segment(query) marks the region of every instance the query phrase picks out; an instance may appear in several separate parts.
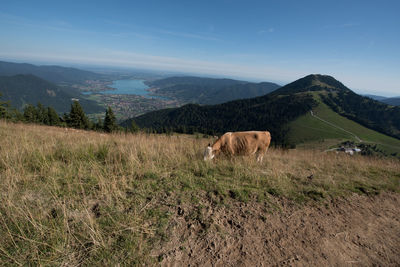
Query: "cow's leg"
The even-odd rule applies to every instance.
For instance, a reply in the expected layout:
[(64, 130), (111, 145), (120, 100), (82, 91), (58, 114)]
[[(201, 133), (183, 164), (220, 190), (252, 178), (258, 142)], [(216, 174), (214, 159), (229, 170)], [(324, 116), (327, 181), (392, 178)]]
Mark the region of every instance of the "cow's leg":
[(261, 150), (259, 148), (256, 153), (257, 161), (257, 162), (261, 162), (263, 157), (263, 154)]
[(264, 155), (268, 149), (269, 148), (265, 148), (263, 149), (259, 149), (257, 152), (257, 162), (260, 162), (260, 164), (263, 160)]

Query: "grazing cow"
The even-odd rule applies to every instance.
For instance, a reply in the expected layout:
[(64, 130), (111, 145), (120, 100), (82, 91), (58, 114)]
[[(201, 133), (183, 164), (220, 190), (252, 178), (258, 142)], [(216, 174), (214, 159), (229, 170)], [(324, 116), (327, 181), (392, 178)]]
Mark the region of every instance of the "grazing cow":
[(209, 144), (204, 153), (204, 160), (210, 160), (212, 159), (221, 152), (228, 156), (241, 155), (250, 155), (257, 154), (257, 162), (261, 162), (265, 153), (268, 149), (271, 139), (271, 134), (267, 131), (247, 131), (245, 132), (228, 132), (221, 136), (212, 146)]

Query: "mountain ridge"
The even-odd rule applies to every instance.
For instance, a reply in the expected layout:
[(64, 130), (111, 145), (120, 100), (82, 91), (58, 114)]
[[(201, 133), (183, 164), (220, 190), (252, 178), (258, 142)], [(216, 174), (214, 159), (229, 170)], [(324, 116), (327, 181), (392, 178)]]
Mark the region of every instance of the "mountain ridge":
[(400, 96), (398, 97), (394, 97), (386, 98), (382, 100), (381, 101), (381, 102), (391, 105), (396, 106), (400, 106)]
[(69, 111), (73, 99), (78, 99), (87, 113), (103, 112), (103, 108), (93, 101), (85, 99), (79, 94), (71, 93), (60, 87), (48, 81), (31, 74), (19, 74), (12, 76), (0, 76), (0, 93), (2, 93), (2, 101), (9, 101), (12, 106), (20, 110), (22, 110), (26, 104), (30, 104), (35, 105), (39, 102), (44, 105), (53, 107), (60, 114)]
[(333, 77), (328, 75), (316, 74), (311, 74), (304, 77), (294, 81), (274, 91), (273, 94), (288, 94), (304, 92), (316, 91), (320, 91), (321, 89), (339, 91), (337, 90), (352, 91), (349, 89), (340, 82)]
[(271, 129), (273, 138), (279, 144), (284, 143), (288, 132), (288, 123), (305, 114), (317, 106), (322, 101), (336, 113), (360, 124), (366, 127), (396, 138), (400, 139), (400, 108), (390, 106), (368, 98), (358, 95), (331, 76), (316, 74), (312, 74), (299, 79), (263, 96), (248, 99), (231, 101), (223, 104), (202, 106), (194, 105), (187, 105), (180, 108), (162, 110), (151, 112), (124, 122), (128, 126), (133, 119), (140, 127), (151, 128), (157, 132), (172, 131), (182, 132), (190, 128), (189, 132), (222, 133), (228, 131), (251, 130), (260, 130)]
[(153, 93), (175, 99), (185, 103), (210, 104), (218, 104), (238, 99), (243, 99), (255, 97), (267, 94), (281, 87), (277, 84), (269, 82), (254, 83), (250, 82), (223, 78), (210, 78), (191, 76), (175, 76), (147, 83), (149, 86), (153, 87)]
[(390, 97), (386, 97), (377, 95), (373, 95), (367, 94), (368, 95), (363, 95), (365, 96), (378, 101), (385, 103), (389, 105), (398, 106), (400, 106), (400, 96)]
[(54, 65), (37, 65), (26, 63), (16, 63), (12, 62), (0, 61), (0, 76), (12, 76), (20, 74), (31, 74), (38, 77), (43, 79), (57, 84), (64, 83), (71, 84), (84, 82), (87, 80), (103, 79), (103, 75), (88, 71), (70, 67), (65, 67)]

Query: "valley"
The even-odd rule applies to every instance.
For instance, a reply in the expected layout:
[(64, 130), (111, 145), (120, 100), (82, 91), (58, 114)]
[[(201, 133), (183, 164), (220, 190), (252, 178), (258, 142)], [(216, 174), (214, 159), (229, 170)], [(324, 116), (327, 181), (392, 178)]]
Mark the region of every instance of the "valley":
[(87, 80), (81, 83), (74, 83), (70, 85), (71, 87), (76, 89), (83, 93), (88, 92), (100, 92), (108, 90), (112, 90), (113, 89), (109, 86), (112, 84), (112, 80)]
[[(93, 94), (84, 97), (88, 99), (95, 101), (101, 105), (105, 107), (110, 106), (116, 114), (118, 120), (121, 121), (127, 120), (133, 116), (137, 116), (153, 111), (167, 108), (178, 107), (184, 104), (176, 100), (166, 100), (158, 98), (150, 98), (138, 95), (126, 94)], [(89, 116), (94, 117), (103, 117), (103, 113), (93, 114), (89, 114)]]
[(247, 98), (263, 95), (280, 87), (276, 84), (270, 83), (252, 83), (228, 79), (221, 79), (197, 77), (188, 76), (163, 78), (154, 80), (150, 76), (145, 80), (135, 79), (134, 76), (129, 79), (117, 80), (110, 82), (106, 82), (100, 91), (96, 89), (92, 91), (85, 87), (83, 94), (88, 95), (88, 99), (97, 101), (101, 105), (111, 106), (116, 113), (119, 120), (121, 121), (153, 111), (168, 108), (179, 107), (189, 103), (210, 104), (221, 103), (236, 99)]
[[(142, 80), (132, 77), (129, 79), (117, 80), (106, 82), (101, 90), (92, 90), (86, 87), (82, 93), (86, 99), (95, 101), (105, 107), (110, 106), (116, 114), (118, 121), (124, 121), (134, 116), (138, 116), (148, 112), (167, 108), (178, 107), (186, 103), (176, 99), (155, 95), (152, 91), (152, 89), (145, 84), (147, 81)], [(92, 118), (103, 117), (103, 113), (88, 115)]]

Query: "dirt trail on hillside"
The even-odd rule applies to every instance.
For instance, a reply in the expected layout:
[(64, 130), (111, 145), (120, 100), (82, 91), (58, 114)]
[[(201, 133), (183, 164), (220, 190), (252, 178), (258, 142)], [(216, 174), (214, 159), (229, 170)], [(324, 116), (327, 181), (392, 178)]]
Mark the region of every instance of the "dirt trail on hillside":
[(358, 136), (353, 133), (349, 131), (344, 129), (341, 127), (337, 125), (327, 121), (314, 114), (314, 113), (312, 110), (310, 111), (311, 115), (312, 116), (317, 119), (320, 120), (325, 123), (341, 130), (354, 136), (354, 137), (357, 141), (358, 142), (362, 142), (362, 141)]
[(337, 199), (325, 204), (317, 204), (313, 206), (299, 207), (285, 200), (274, 200), (275, 203), (265, 204), (249, 201), (249, 203), (232, 203), (229, 207), (213, 204), (212, 198), (206, 197), (200, 208), (185, 207), (171, 208), (174, 218), (168, 230), (171, 234), (169, 241), (154, 249), (152, 255), (159, 258), (162, 266), (262, 266), (280, 265), (301, 266), (315, 265), (326, 266), (364, 266), (369, 265), (400, 266), (400, 195), (393, 193), (383, 193), (373, 197), (353, 195), (345, 199)]

